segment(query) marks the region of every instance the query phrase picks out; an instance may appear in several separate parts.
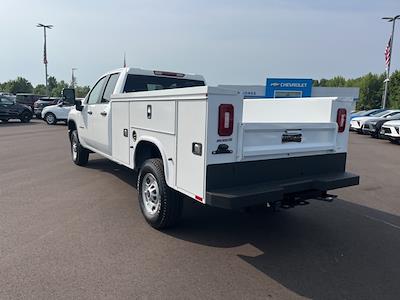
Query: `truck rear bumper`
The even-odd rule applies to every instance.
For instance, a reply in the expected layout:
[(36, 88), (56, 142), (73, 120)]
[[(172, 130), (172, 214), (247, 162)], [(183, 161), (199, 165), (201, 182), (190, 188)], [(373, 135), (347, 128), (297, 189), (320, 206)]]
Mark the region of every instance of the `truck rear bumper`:
[(331, 174), (315, 177), (292, 179), (253, 185), (228, 188), (217, 190), (207, 192), (207, 204), (218, 207), (235, 209), (245, 207), (279, 201), (289, 196), (297, 196), (306, 199), (313, 198), (312, 195), (317, 196), (329, 190), (355, 185), (359, 185), (359, 176), (345, 172), (343, 173)]
[(224, 208), (238, 208), (274, 202), (283, 200), (289, 197), (300, 197), (304, 199), (310, 199), (323, 195), (326, 191), (330, 190), (359, 184), (359, 176), (345, 171), (346, 157), (346, 153), (331, 154), (286, 158), (244, 162), (240, 162), (207, 166), (207, 181), (206, 204), (213, 206)]

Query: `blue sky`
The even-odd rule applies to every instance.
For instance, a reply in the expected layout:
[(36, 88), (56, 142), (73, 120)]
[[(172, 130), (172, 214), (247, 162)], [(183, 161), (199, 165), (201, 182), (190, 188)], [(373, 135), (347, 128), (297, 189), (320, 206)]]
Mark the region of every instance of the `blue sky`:
[[(223, 84), (263, 84), (266, 77), (301, 77), (318, 79), (342, 75), (346, 77), (355, 77), (370, 72), (384, 72), (384, 52), (391, 30), (391, 25), (381, 20), (382, 16), (400, 14), (400, 0), (328, 1), (295, 0), (199, 1), (190, 0), (96, 1), (21, 0), (17, 1), (1, 0), (0, 35), (1, 39), (0, 66), (0, 82), (22, 76), (28, 78), (33, 84), (44, 83), (44, 68), (42, 63), (43, 31), (35, 27), (38, 22), (54, 24), (54, 28), (48, 32), (48, 48), (49, 74), (70, 81), (72, 67), (79, 68), (76, 72), (78, 83), (91, 85), (103, 72), (122, 66), (125, 51), (129, 66), (203, 74), (210, 85)], [(392, 70), (400, 68), (400, 21), (395, 36), (392, 64)]]

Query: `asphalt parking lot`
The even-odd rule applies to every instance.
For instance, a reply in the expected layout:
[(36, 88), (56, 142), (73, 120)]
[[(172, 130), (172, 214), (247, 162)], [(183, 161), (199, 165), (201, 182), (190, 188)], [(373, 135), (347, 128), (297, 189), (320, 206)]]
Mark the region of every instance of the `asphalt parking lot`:
[(400, 146), (351, 133), (348, 170), (361, 175), (361, 185), (338, 191), (340, 199), (332, 203), (314, 201), (310, 205), (276, 213), (268, 211), (247, 213), (209, 208), (186, 201), (183, 219), (179, 227), (161, 232), (155, 230), (146, 224), (140, 213), (135, 186), (135, 176), (127, 169), (93, 154), (87, 168), (76, 167), (70, 160), (69, 146), (64, 125), (48, 126), (41, 121), (34, 120), (29, 124), (12, 123), (0, 125), (0, 299), (118, 299), (151, 298), (270, 299), (398, 299), (400, 292)]

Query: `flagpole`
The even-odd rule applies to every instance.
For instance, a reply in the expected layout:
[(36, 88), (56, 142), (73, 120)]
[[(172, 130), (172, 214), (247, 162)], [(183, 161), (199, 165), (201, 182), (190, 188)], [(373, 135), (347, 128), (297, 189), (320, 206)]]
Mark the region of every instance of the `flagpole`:
[(389, 51), (389, 60), (387, 65), (387, 69), (385, 83), (384, 95), (382, 101), (382, 108), (386, 108), (387, 98), (388, 90), (388, 86), (390, 78), (390, 70), (392, 54), (392, 49), (394, 38), (395, 27), (395, 23), (398, 18), (400, 18), (400, 15), (398, 15), (394, 17), (387, 17), (381, 18), (389, 21), (387, 22), (393, 22), (392, 27), (392, 31), (390, 40)]
[(47, 61), (47, 57), (46, 40), (46, 27), (42, 27), (44, 28), (44, 57), (45, 75), (45, 79), (46, 93), (49, 98), (50, 94), (49, 96), (48, 82), (48, 78)]
[(50, 29), (54, 26), (52, 25), (46, 25), (39, 23), (36, 26), (44, 29), (44, 48), (43, 57), (43, 61), (45, 68), (45, 77), (46, 93), (48, 97), (49, 95), (48, 82), (47, 63), (47, 54), (46, 35), (46, 29)]

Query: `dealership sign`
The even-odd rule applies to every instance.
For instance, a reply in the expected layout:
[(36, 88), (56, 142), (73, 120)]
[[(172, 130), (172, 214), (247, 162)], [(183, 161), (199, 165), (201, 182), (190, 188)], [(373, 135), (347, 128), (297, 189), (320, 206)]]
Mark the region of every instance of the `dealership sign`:
[(281, 78), (267, 78), (266, 83), (266, 87), (265, 96), (268, 98), (277, 98), (306, 97), (311, 97), (311, 92), (313, 83), (312, 79), (303, 79)]

